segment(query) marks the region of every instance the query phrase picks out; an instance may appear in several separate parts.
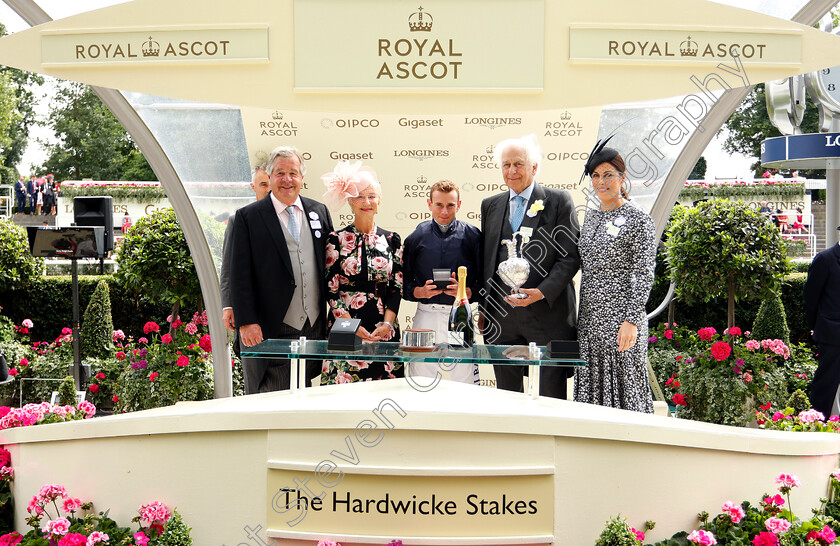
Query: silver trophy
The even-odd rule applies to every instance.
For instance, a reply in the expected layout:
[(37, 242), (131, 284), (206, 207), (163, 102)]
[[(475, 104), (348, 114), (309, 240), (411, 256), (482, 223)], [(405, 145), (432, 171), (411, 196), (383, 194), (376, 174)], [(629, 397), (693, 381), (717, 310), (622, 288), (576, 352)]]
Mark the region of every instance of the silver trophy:
[(520, 230), (512, 235), (511, 239), (504, 240), (500, 243), (507, 247), (508, 251), (508, 259), (500, 263), (497, 269), (498, 274), (503, 281), (516, 292), (508, 297), (514, 298), (524, 298), (528, 296), (520, 291), (520, 287), (527, 281), (530, 270), (530, 265), (527, 260), (518, 255), (516, 238), (519, 236), (523, 244), (527, 242), (527, 238)]

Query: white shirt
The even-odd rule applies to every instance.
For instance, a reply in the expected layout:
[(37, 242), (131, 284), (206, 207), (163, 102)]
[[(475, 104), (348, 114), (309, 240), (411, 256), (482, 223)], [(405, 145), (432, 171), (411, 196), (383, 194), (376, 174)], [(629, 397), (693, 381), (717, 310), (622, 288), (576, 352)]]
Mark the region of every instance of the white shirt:
[[(283, 204), (276, 198), (272, 191), (269, 195), (277, 215), (284, 226), (288, 229), (289, 221), (289, 214), (286, 209), (287, 205)], [(304, 214), (301, 198), (298, 196), (293, 204), (295, 216), (299, 230), (303, 226)]]

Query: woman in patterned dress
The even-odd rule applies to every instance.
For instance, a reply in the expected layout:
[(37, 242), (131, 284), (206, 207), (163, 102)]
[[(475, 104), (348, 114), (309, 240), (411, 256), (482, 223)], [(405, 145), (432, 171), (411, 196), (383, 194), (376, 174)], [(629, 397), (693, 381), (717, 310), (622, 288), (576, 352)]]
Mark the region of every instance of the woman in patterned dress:
[[(357, 335), (368, 341), (400, 341), (397, 319), (402, 289), (402, 248), (400, 236), (376, 226), (374, 219), (381, 201), (381, 187), (372, 171), (358, 163), (341, 162), (333, 172), (322, 177), (329, 189), (323, 198), (334, 211), (339, 209), (347, 202), (355, 215), (353, 223), (339, 231), (330, 233), (327, 239), (326, 256), (327, 300), (330, 308), (328, 328), (338, 318), (358, 318), (362, 320)], [(402, 364), (389, 362), (345, 361), (324, 361), (320, 384), (344, 383), (403, 377)]]
[(630, 202), (626, 189), (628, 184), (624, 161), (616, 150), (605, 147), (590, 157), (584, 172), (590, 176), (597, 206), (587, 208), (579, 242), (581, 261), (581, 277), (579, 327), (581, 358), (587, 362), (586, 366), (575, 370), (575, 400), (599, 405), (650, 413), (653, 408), (646, 361), (648, 330), (645, 306), (653, 282), (656, 251), (655, 228), (650, 216)]

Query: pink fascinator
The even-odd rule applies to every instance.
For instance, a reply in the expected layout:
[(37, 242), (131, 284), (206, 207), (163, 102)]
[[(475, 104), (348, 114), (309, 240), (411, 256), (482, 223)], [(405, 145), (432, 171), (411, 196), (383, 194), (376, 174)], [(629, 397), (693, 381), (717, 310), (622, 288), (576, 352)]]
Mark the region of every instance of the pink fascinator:
[(375, 173), (372, 169), (362, 166), (362, 162), (358, 161), (352, 164), (348, 161), (339, 161), (332, 172), (321, 176), (328, 190), (323, 196), (325, 202), (329, 208), (335, 212), (342, 208), (349, 198), (358, 197), (360, 191), (371, 185), (378, 185)]

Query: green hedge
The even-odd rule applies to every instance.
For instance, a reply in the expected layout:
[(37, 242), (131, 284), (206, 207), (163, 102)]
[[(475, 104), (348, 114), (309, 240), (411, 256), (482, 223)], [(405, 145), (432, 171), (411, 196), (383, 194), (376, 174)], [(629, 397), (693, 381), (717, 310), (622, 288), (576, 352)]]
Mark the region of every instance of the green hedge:
[[(24, 319), (28, 318), (32, 320), (35, 326), (31, 335), (33, 340), (52, 340), (59, 335), (63, 327), (72, 327), (72, 278), (68, 276), (34, 277), (28, 285), (10, 291), (0, 292), (0, 305), (3, 309), (2, 313), (18, 324)], [(141, 336), (144, 323), (151, 320), (163, 324), (172, 307), (165, 303), (161, 304), (146, 301), (128, 294), (108, 275), (102, 276), (79, 276), (80, 315), (84, 312), (99, 281), (104, 280), (109, 284), (112, 316), (115, 329), (122, 329), (126, 335)], [(194, 310), (190, 310), (188, 315), (182, 311), (182, 319), (187, 320), (191, 317)]]
[[(811, 343), (808, 327), (805, 320), (803, 298), (804, 283), (807, 276), (805, 273), (792, 273), (786, 276), (781, 288), (781, 298), (785, 310), (791, 343), (802, 342)], [(690, 305), (677, 301), (675, 307), (675, 323), (696, 330), (703, 327), (711, 326), (721, 331), (727, 326), (727, 298), (720, 297), (705, 303)], [(742, 301), (735, 302), (735, 323), (746, 331), (751, 328), (759, 309), (760, 301)], [(657, 279), (647, 305), (648, 312), (652, 311), (662, 300), (667, 290), (669, 282), (664, 266), (657, 262)], [(660, 315), (651, 319), (651, 325), (667, 321), (667, 308)]]

